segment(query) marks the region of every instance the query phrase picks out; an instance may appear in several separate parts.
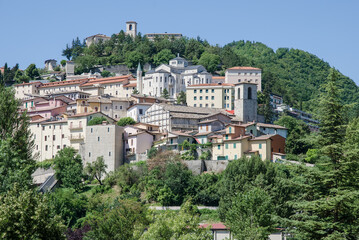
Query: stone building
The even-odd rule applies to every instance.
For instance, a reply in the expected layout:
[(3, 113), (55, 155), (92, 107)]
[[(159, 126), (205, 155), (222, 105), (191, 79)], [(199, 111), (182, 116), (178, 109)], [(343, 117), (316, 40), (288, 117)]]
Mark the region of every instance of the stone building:
[(240, 121), (244, 123), (248, 122), (257, 121), (257, 84), (253, 83), (245, 82), (242, 82), (235, 84), (234, 91), (235, 89), (234, 112), (236, 116), (239, 120)]
[(163, 132), (184, 131), (189, 131), (198, 129), (198, 124), (201, 119), (205, 118), (221, 113), (225, 116), (222, 118), (228, 118), (227, 114), (224, 110), (220, 109), (203, 108), (183, 106), (179, 105), (159, 104), (155, 103), (146, 111), (144, 116), (141, 117), (141, 122), (152, 124), (161, 126), (159, 130)]
[(106, 172), (114, 171), (117, 168), (124, 163), (124, 147), (123, 143), (124, 129), (116, 124), (110, 124), (104, 123), (104, 124), (89, 126), (86, 127), (86, 138), (83, 145), (80, 150), (80, 154), (83, 158), (84, 164), (94, 162), (97, 158), (102, 156), (106, 165), (107, 165)]
[(261, 85), (261, 69), (252, 67), (241, 67), (237, 66), (237, 67), (228, 68), (226, 71), (225, 76), (225, 83), (235, 84), (238, 83), (243, 82), (247, 82), (257, 84), (257, 88), (259, 92), (260, 91), (262, 90)]
[(31, 98), (35, 95), (40, 95), (40, 91), (39, 89), (43, 84), (40, 82), (32, 82), (28, 83), (16, 84), (14, 85), (15, 93), (15, 98), (22, 100), (30, 99)]
[(109, 40), (112, 38), (103, 34), (95, 34), (97, 35), (90, 36), (85, 39), (86, 45), (88, 48), (92, 43), (97, 44), (101, 39), (104, 42)]
[(171, 40), (172, 39), (179, 39), (183, 37), (183, 35), (179, 33), (150, 33), (143, 35), (146, 37), (151, 41), (153, 41), (157, 38), (167, 38)]
[(54, 59), (48, 59), (50, 60), (46, 60), (45, 63), (45, 70), (50, 71), (54, 71), (54, 69), (55, 69), (57, 65), (57, 61)]
[(130, 36), (134, 38), (135, 37), (137, 36), (137, 23), (134, 21), (127, 21), (126, 24), (126, 29), (125, 34)]

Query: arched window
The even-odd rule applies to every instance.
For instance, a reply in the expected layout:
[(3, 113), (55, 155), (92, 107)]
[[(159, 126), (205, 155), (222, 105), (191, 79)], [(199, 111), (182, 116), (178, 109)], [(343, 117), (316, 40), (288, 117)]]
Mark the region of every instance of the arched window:
[(129, 25), (129, 30), (132, 30), (132, 24)]
[(87, 107), (85, 107), (84, 110), (85, 113), (87, 113)]
[(252, 91), (250, 86), (248, 89), (248, 99), (252, 99)]
[(238, 88), (238, 99), (240, 99), (240, 88)]

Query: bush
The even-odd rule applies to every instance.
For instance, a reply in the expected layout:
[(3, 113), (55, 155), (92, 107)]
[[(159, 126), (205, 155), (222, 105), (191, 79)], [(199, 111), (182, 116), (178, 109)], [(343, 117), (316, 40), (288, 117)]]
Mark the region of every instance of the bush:
[(117, 123), (118, 126), (123, 126), (132, 125), (136, 123), (136, 122), (133, 118), (129, 117), (124, 117), (120, 119)]
[(106, 119), (104, 116), (100, 116), (102, 117), (95, 117), (88, 122), (88, 126), (98, 125), (103, 123), (104, 122), (108, 123), (107, 117)]

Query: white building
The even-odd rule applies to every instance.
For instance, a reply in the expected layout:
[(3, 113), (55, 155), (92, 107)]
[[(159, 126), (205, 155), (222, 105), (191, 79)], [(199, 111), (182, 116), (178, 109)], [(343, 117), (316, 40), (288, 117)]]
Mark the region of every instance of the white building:
[(169, 65), (165, 64), (161, 64), (161, 65), (152, 70), (147, 71), (144, 77), (142, 77), (142, 72), (138, 71), (137, 78), (137, 87), (139, 90), (140, 94), (144, 94), (152, 96), (160, 97), (165, 88), (168, 91), (170, 98), (176, 98), (177, 94), (183, 91), (185, 92), (188, 85), (196, 84), (211, 83), (212, 79), (212, 75), (208, 73), (204, 67), (200, 65), (189, 66), (187, 61), (183, 58), (177, 57), (169, 61)]
[(237, 66), (237, 67), (228, 68), (226, 71), (225, 76), (225, 82), (228, 83), (234, 84), (242, 82), (246, 82), (258, 84), (257, 85), (258, 92), (262, 90), (261, 85), (261, 69), (252, 67), (241, 67)]
[(85, 39), (86, 45), (88, 48), (91, 44), (95, 43), (96, 44), (100, 42), (101, 41), (105, 42), (106, 41), (110, 40), (112, 38), (103, 34), (95, 34), (97, 35), (90, 36)]
[(137, 103), (131, 106), (127, 109), (127, 117), (131, 117), (132, 118), (136, 121), (139, 122), (142, 116), (144, 116), (146, 111), (154, 104), (151, 103)]
[(29, 82), (31, 83), (26, 83), (18, 84), (14, 85), (15, 93), (15, 98), (22, 100), (29, 99), (33, 97), (35, 94), (35, 96), (40, 94), (39, 87), (41, 87), (43, 84), (40, 82)]

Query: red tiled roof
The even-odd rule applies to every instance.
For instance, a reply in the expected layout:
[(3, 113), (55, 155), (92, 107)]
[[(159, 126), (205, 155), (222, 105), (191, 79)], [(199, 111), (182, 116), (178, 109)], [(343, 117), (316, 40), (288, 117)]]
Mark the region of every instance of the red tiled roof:
[(58, 86), (73, 85), (77, 84), (80, 85), (90, 80), (86, 78), (87, 79), (80, 79), (72, 80), (60, 81), (47, 83), (43, 84), (40, 88), (44, 88)]
[(221, 223), (205, 224), (200, 224), (199, 227), (202, 228), (206, 228), (210, 226), (210, 229), (213, 230), (226, 230), (230, 228), (227, 228), (224, 224), (220, 222)]
[(137, 83), (131, 83), (129, 84), (123, 86), (125, 87), (136, 87), (137, 85)]
[(96, 79), (91, 80), (86, 83), (81, 85), (82, 87), (87, 86), (91, 86), (95, 84), (104, 84), (113, 83), (122, 82), (134, 78), (130, 75), (123, 75), (125, 76), (120, 76), (104, 78)]
[(225, 76), (212, 76), (212, 79), (225, 79)]
[(234, 115), (234, 110), (225, 110), (232, 115)]
[(29, 85), (38, 84), (42, 85), (42, 83), (40, 82), (30, 82), (32, 83), (28, 83), (16, 84), (14, 85), (16, 86)]
[(199, 87), (214, 86), (234, 86), (234, 84), (224, 83), (210, 83), (208, 84), (200, 84), (190, 85), (187, 87)]
[(244, 66), (237, 66), (235, 67), (229, 68), (226, 70), (260, 70), (262, 69), (252, 67)]

